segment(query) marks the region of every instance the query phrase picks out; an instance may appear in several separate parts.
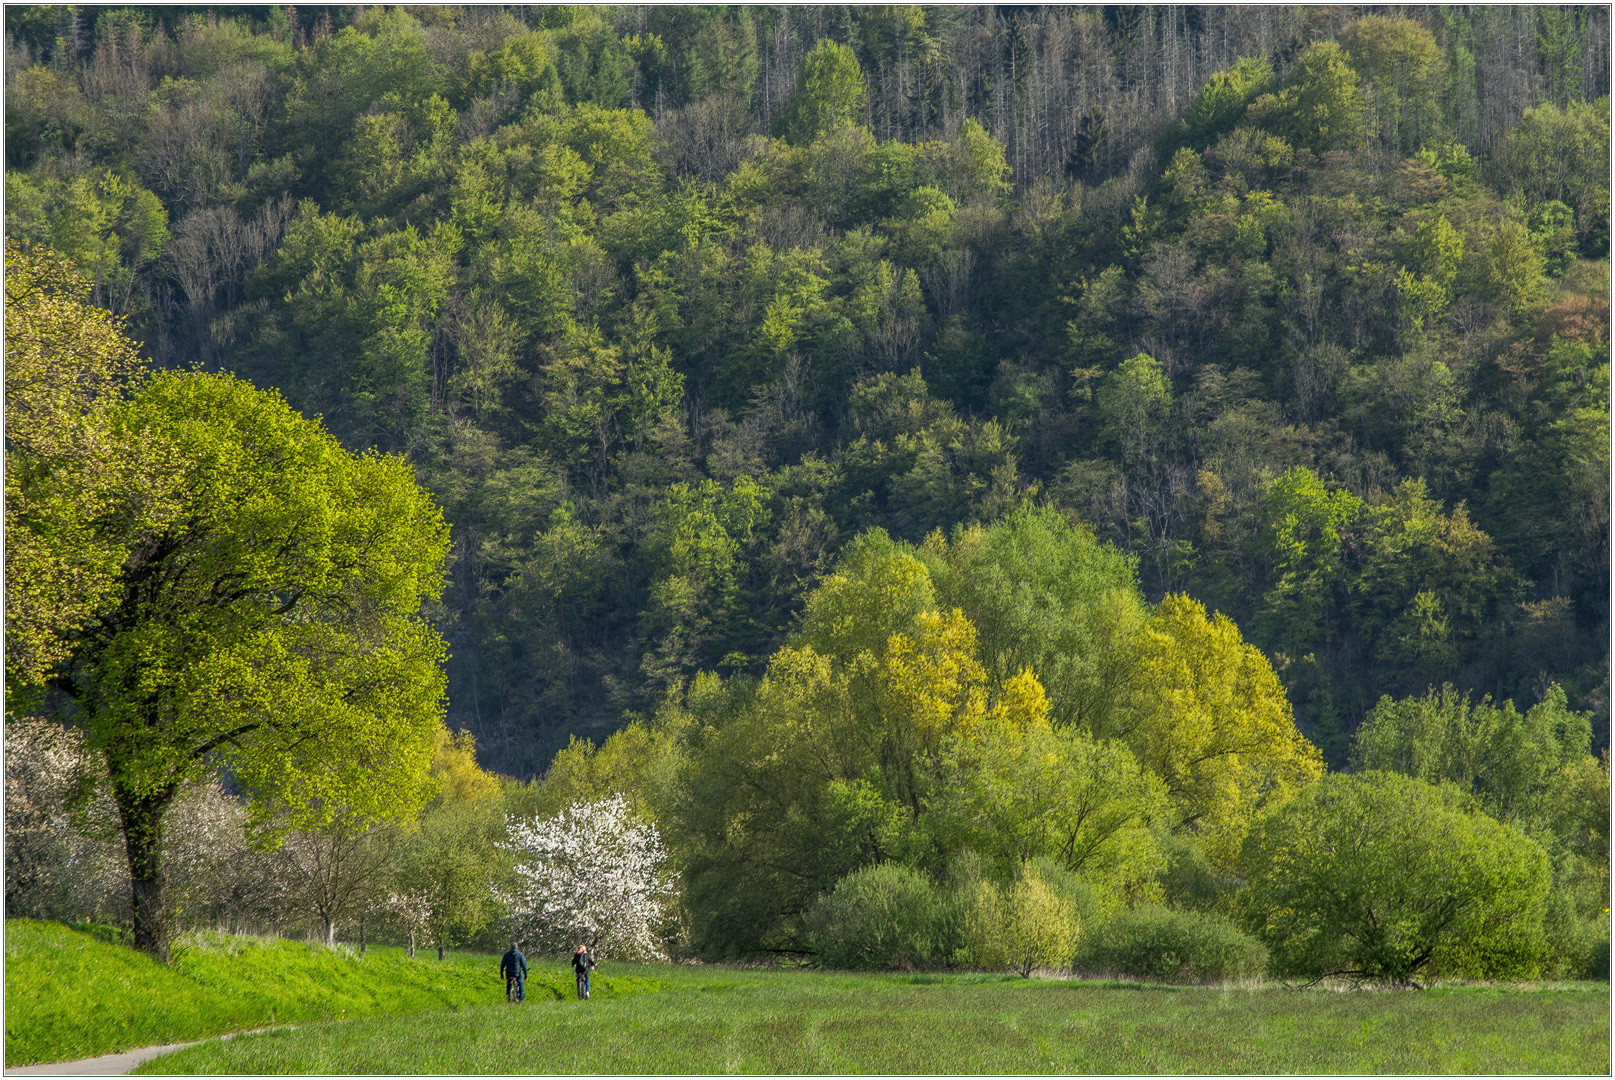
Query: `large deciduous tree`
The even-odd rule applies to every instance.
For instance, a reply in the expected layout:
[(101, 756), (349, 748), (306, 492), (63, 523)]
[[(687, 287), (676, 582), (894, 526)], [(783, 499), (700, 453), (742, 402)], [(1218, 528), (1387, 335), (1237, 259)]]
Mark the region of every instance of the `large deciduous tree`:
[[(443, 640), (421, 615), (421, 605), (441, 592), (448, 526), (401, 458), (352, 454), (278, 398), (227, 375), (166, 373), (153, 376), (109, 412), (108, 436), (119, 446), (147, 447), (144, 471), (94, 510), (92, 532), (116, 537), (123, 553), (104, 601), (63, 635), (68, 654), (50, 672), (57, 718), (84, 729), (88, 746), (105, 754), (130, 866), (135, 945), (160, 958), (167, 954), (162, 840), (165, 816), (181, 786), (224, 769), (252, 796), (258, 822), (301, 827), (325, 826), (338, 814), (370, 819), (412, 811), (428, 797), (427, 768), (443, 714)], [(49, 538), (52, 525), (36, 521), (27, 526)]]
[(1322, 754), (1296, 728), (1288, 700), (1273, 668), (1259, 650), (1243, 641), (1237, 626), (1220, 612), (1208, 617), (1203, 606), (1185, 595), (1171, 594), (1162, 600), (1143, 635), (1139, 649), (1135, 722), (1125, 737), (1142, 764), (1163, 779), (1185, 827), (1192, 828), (1213, 859), (1232, 860), (1253, 817), (1286, 799), (1323, 774)]

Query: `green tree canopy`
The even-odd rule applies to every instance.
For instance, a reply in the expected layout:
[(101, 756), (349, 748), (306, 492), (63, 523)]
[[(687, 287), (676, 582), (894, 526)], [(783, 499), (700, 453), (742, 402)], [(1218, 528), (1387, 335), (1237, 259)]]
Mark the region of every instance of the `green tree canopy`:
[(53, 664), (68, 655), (67, 634), (82, 628), (99, 606), (115, 592), (117, 567), (127, 553), (120, 537), (96, 524), (112, 510), (117, 492), (130, 483), (131, 447), (115, 442), (109, 425), (122, 385), (142, 367), (135, 348), (122, 334), (122, 320), (86, 302), (90, 288), (71, 263), (44, 249), (28, 253), (8, 238), (5, 259), (5, 383), (6, 667), (9, 715), (23, 686), (39, 686)]
[(1475, 795), (1489, 814), (1501, 820), (1524, 824), (1549, 796), (1554, 776), (1562, 767), (1590, 756), (1591, 729), (1588, 715), (1569, 710), (1563, 688), (1552, 683), (1540, 702), (1521, 715), (1511, 699), (1496, 707), (1489, 698), (1473, 703), (1450, 686), (1398, 701), (1383, 696), (1358, 729), (1353, 745), (1352, 764), (1357, 769), (1392, 771), (1434, 783), (1446, 780)]
[(153, 376), (114, 412), (111, 428), (118, 443), (161, 447), (159, 464), (109, 506), (98, 523), (120, 532), (126, 551), (111, 599), (69, 637), (71, 652), (52, 672), (51, 684), (63, 693), (62, 719), (85, 729), (88, 744), (106, 755), (133, 878), (136, 945), (161, 956), (167, 950), (160, 853), (164, 814), (180, 784), (224, 768), (253, 796), (259, 822), (314, 827), (340, 814), (375, 818), (414, 810), (431, 794), (426, 772), (442, 716), (444, 642), (421, 615), (421, 604), (440, 592), (448, 528), (402, 458), (345, 452), (330, 435), (273, 396), (226, 375), (166, 373)]
[(1116, 713), (1123, 706), (1132, 675), (1136, 641), (1148, 614), (1136, 582), (1135, 561), (1051, 508), (1024, 509), (986, 528), (961, 529), (950, 544), (936, 534), (920, 549), (941, 604), (960, 607), (977, 628), (980, 655), (991, 676), (1001, 684), (1025, 669), (1034, 670), (1048, 694), (1050, 717), (1056, 727), (1073, 725), (1099, 738), (1115, 733)]
[(1427, 970), (1482, 978), (1533, 977), (1540, 948), (1542, 907), (1549, 885), (1548, 859), (1542, 849), (1522, 833), (1479, 812), (1470, 799), (1451, 785), (1435, 786), (1389, 772), (1330, 775), (1258, 822), (1245, 842), (1242, 861), (1251, 882), (1250, 909), (1253, 927), (1268, 945), (1277, 972), (1315, 979), (1337, 975), (1407, 984)]
[(1247, 111), (1250, 118), (1287, 139), (1291, 144), (1318, 152), (1353, 147), (1362, 137), (1364, 118), (1360, 80), (1339, 43), (1332, 41), (1316, 42), (1300, 55), (1279, 92), (1260, 95)]
[(808, 54), (803, 63), (797, 89), (781, 115), (776, 133), (792, 144), (807, 144), (844, 123), (855, 123), (861, 120), (865, 105), (865, 92), (863, 75), (855, 53), (849, 48), (827, 38), (821, 40)]

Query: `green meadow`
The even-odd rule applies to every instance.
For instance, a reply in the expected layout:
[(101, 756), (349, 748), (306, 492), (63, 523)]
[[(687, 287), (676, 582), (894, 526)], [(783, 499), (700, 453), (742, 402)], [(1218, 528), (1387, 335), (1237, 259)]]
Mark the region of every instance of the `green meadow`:
[(1542, 988), (1450, 987), (1419, 991), (1293, 990), (1274, 985), (1184, 987), (978, 974), (862, 974), (699, 965), (604, 963), (591, 1002), (575, 1002), (565, 961), (536, 957), (525, 1006), (504, 1003), (494, 956), (470, 953), (404, 955), (398, 948), (371, 948), (365, 955), (296, 942), (212, 934), (187, 936), (174, 964), (167, 968), (95, 931), (27, 920), (6, 921), (6, 1065), (65, 1060), (272, 1027), (247, 1037), (213, 1041), (156, 1059), (136, 1071), (156, 1073), (1609, 1073), (1610, 993), (1606, 983), (1553, 984)]
[[(9, 1066), (75, 1059), (277, 1025), (332, 1021), (379, 1014), (406, 1016), (429, 1011), (451, 1015), (455, 1010), (504, 998), (495, 956), (450, 952), (441, 963), (427, 950), (410, 959), (398, 948), (371, 948), (362, 958), (346, 950), (283, 940), (212, 934), (188, 935), (180, 940), (174, 964), (166, 967), (130, 948), (104, 940), (106, 936), (54, 923), (14, 918), (5, 922), (5, 1063)], [(528, 985), (530, 998), (556, 1000), (572, 986), (564, 970), (535, 971)], [(639, 982), (608, 977), (600, 981), (601, 998), (640, 987)]]
[(1609, 992), (1605, 984), (1547, 990), (1473, 988), (1386, 992), (1293, 991), (1281, 988), (1191, 988), (975, 975), (878, 975), (651, 965), (605, 965), (607, 969), (660, 984), (665, 992), (513, 1006), (497, 1003), (412, 1018), (374, 1016), (217, 1042), (165, 1056), (138, 1071), (153, 1073), (1212, 1073), (1605, 1073), (1609, 1072)]

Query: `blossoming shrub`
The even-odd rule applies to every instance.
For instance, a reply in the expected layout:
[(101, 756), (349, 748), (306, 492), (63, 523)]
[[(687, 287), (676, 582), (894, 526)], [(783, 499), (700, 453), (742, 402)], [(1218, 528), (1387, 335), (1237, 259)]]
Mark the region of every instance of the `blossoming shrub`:
[(574, 803), (554, 816), (530, 822), (511, 819), (507, 847), (515, 859), (515, 884), (503, 898), (518, 932), (534, 948), (566, 949), (582, 941), (601, 954), (626, 958), (665, 959), (664, 932), (677, 878), (667, 867), (667, 853), (655, 825), (635, 820), (624, 797), (616, 795), (604, 800)]

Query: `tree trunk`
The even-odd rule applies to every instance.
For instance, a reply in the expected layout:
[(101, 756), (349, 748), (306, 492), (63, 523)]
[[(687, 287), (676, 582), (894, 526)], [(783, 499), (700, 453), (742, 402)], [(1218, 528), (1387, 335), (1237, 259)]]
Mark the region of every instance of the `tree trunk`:
[(365, 923), (361, 917), (359, 924), (359, 941), (358, 950), (360, 955), (364, 955), (366, 950)]
[(163, 817), (174, 793), (171, 788), (152, 795), (140, 796), (120, 790), (114, 792), (122, 823), (131, 878), (131, 896), (134, 946), (160, 962), (167, 963), (169, 959), (169, 930), (163, 892), (165, 883), (161, 857)]
[(440, 963), (444, 958), (444, 948), (442, 944), (437, 945), (437, 958)]
[(326, 931), (325, 936), (325, 940), (327, 948), (334, 948), (336, 944), (334, 920), (326, 919), (325, 924)]
[(415, 956), (416, 948), (416, 938), (413, 928), (409, 933), (408, 955), (411, 959)]

